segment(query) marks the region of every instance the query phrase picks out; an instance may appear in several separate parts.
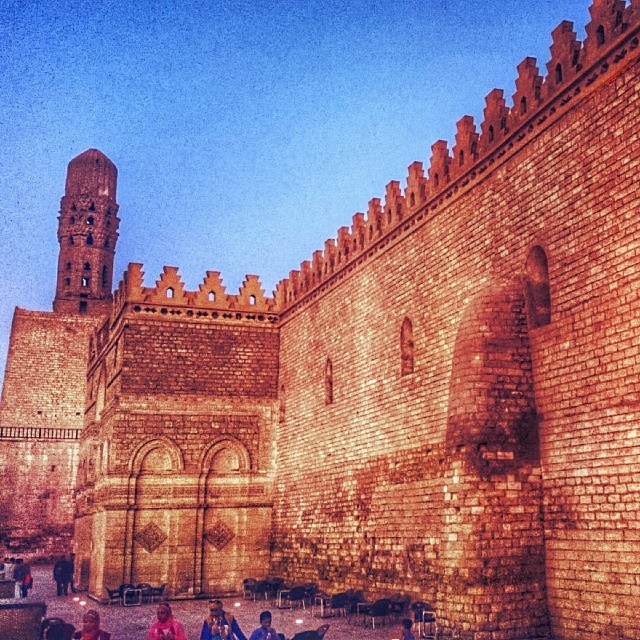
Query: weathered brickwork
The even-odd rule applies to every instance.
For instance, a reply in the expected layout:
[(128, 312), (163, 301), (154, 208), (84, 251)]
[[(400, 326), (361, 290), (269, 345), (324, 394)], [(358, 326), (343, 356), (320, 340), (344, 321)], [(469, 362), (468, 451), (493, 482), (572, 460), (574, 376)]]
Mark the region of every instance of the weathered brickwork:
[(163, 394), (191, 394), (197, 392), (213, 396), (239, 396), (276, 397), (276, 380), (272, 374), (277, 367), (277, 333), (251, 329), (246, 327), (202, 326), (187, 323), (137, 322), (131, 320), (126, 331), (125, 340), (127, 374), (123, 381), (122, 388), (123, 393), (144, 393), (148, 391)]
[(86, 366), (89, 336), (95, 331), (97, 319), (43, 312), (28, 311), (18, 308), (14, 312), (5, 376), (0, 405), (0, 425), (8, 427), (52, 427), (66, 429), (81, 429), (83, 425), (84, 405), (83, 399), (86, 382)]
[[(639, 361), (636, 343), (638, 251), (635, 217), (639, 201), (634, 179), (640, 162), (638, 88), (637, 38), (627, 32), (627, 44), (540, 115), (473, 171), (461, 171), (442, 146), (435, 145), (428, 182), (435, 183), (434, 166), (450, 170), (449, 180), (425, 186), (426, 204), (397, 217), (398, 189), (392, 184), (384, 207), (373, 201), (366, 222), (359, 218), (278, 288), (279, 300), (290, 308), (281, 321), (280, 388), (283, 392), (276, 491), (274, 567), (290, 578), (329, 579), (336, 587), (364, 587), (374, 595), (401, 588), (436, 602), (445, 633), (466, 632), (477, 638), (595, 638), (612, 631), (627, 639), (640, 637), (638, 613), (626, 603), (640, 594), (636, 566), (640, 557), (637, 508), (638, 446), (636, 401)], [(401, 328), (406, 317), (413, 323), (414, 373), (402, 374)], [(540, 251), (547, 258), (550, 307), (546, 305), (529, 258)], [(421, 169), (412, 164), (406, 193), (420, 192)], [(327, 360), (331, 362), (332, 403), (327, 404)], [(595, 50), (584, 48), (585, 67)], [(604, 10), (597, 2), (591, 14)]]
[(4, 555), (46, 559), (58, 557), (72, 548), (74, 506), (71, 488), (75, 485), (78, 462), (78, 442), (75, 438), (68, 440), (48, 440), (42, 437), (30, 438), (16, 434), (16, 438), (4, 437), (0, 442), (0, 472), (3, 490), (0, 502), (0, 543)]
[(174, 283), (170, 297), (156, 289), (136, 289), (131, 277), (140, 271), (133, 264), (121, 284), (111, 320), (90, 340), (86, 426), (82, 435), (78, 483), (75, 547), (80, 566), (86, 567), (79, 583), (98, 596), (126, 581), (167, 583), (167, 592), (175, 597), (236, 592), (244, 577), (252, 572), (267, 573), (269, 564), (273, 476), (275, 465), (275, 432), (279, 335), (266, 316), (254, 313), (261, 303), (253, 298), (233, 302), (233, 314), (225, 313), (232, 305), (202, 309), (186, 304), (194, 299)]
[(87, 341), (97, 325), (94, 318), (65, 316), (53, 313), (27, 311), (17, 308), (14, 315), (0, 409), (0, 472), (4, 489), (0, 498), (0, 544), (5, 550), (4, 555), (28, 554), (50, 558), (69, 551), (73, 528), (73, 496), (78, 458), (78, 441), (84, 418), (84, 390), (86, 386)]
[[(166, 267), (153, 287), (144, 287), (141, 264), (131, 263), (114, 294), (110, 315), (83, 344), (89, 357), (85, 383), (73, 393), (85, 411), (77, 474), (74, 541), (78, 583), (97, 596), (125, 581), (163, 583), (174, 598), (237, 591), (244, 577), (284, 576), (290, 583), (315, 582), (327, 590), (364, 589), (370, 598), (400, 591), (435, 604), (442, 637), (470, 640), (639, 640), (640, 546), (638, 399), (640, 395), (638, 189), (640, 146), (640, 3), (617, 0), (594, 0), (585, 43), (577, 41), (571, 22), (556, 27), (545, 78), (531, 57), (519, 64), (512, 108), (498, 89), (489, 93), (479, 131), (469, 116), (460, 119), (452, 154), (443, 140), (433, 144), (429, 168), (412, 163), (405, 188), (389, 182), (384, 201), (376, 199), (277, 287), (273, 300), (266, 297), (256, 276), (248, 276), (237, 295), (227, 293), (217, 272), (208, 272), (197, 291), (186, 291), (175, 267)], [(33, 413), (38, 394), (16, 386), (11, 407)], [(41, 451), (32, 449), (38, 482), (50, 485)], [(116, 170), (85, 179), (104, 186)], [(60, 386), (36, 379), (52, 398)], [(23, 331), (27, 344), (42, 323)], [(15, 470), (7, 455), (5, 474)], [(39, 518), (54, 517), (42, 507)]]

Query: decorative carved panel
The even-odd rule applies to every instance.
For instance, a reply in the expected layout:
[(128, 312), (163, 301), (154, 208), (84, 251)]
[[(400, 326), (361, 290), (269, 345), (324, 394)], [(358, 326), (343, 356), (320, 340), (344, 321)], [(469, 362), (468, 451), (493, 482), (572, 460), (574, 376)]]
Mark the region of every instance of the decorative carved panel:
[(146, 551), (150, 553), (154, 551), (167, 539), (167, 535), (155, 523), (151, 522), (138, 532), (134, 533), (134, 539), (143, 546)]

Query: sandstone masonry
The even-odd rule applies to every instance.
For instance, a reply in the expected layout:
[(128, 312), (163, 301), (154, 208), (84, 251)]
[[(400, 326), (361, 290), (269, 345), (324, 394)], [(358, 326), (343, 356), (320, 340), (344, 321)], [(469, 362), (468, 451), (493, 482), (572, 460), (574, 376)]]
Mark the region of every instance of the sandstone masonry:
[[(638, 192), (636, 175), (640, 166), (640, 2), (594, 0), (585, 43), (579, 42), (569, 21), (556, 27), (545, 78), (530, 57), (520, 64), (511, 108), (498, 89), (489, 94), (479, 132), (468, 115), (460, 120), (452, 154), (444, 141), (435, 142), (429, 168), (412, 163), (405, 187), (389, 182), (384, 202), (376, 199), (277, 287), (273, 299), (265, 297), (257, 277), (249, 275), (237, 295), (227, 293), (217, 272), (208, 272), (197, 292), (185, 290), (176, 268), (167, 266), (153, 287), (144, 287), (141, 264), (131, 264), (87, 342), (84, 418), (77, 472), (74, 543), (79, 584), (98, 597), (122, 582), (163, 582), (173, 598), (237, 592), (243, 577), (283, 576), (290, 583), (315, 582), (327, 590), (364, 589), (371, 598), (399, 591), (435, 604), (442, 636), (479, 640), (640, 638), (640, 617), (634, 604), (640, 594), (640, 441), (637, 406), (640, 395)], [(3, 392), (3, 415), (20, 415), (21, 393), (17, 386), (10, 408)], [(24, 389), (25, 408), (34, 404)], [(18, 348), (8, 362), (20, 362)]]

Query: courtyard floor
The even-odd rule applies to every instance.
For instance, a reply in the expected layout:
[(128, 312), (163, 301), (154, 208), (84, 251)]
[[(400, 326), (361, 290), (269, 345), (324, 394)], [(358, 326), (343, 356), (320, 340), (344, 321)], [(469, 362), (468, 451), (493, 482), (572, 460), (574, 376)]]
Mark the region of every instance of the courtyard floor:
[[(112, 640), (146, 640), (148, 627), (156, 620), (157, 604), (144, 604), (140, 606), (126, 607), (119, 605), (101, 605), (80, 593), (57, 597), (51, 566), (33, 566), (34, 587), (27, 600), (44, 601), (47, 605), (47, 617), (60, 617), (79, 628), (83, 611), (88, 608), (98, 609), (101, 617), (101, 627), (112, 634)], [(298, 631), (314, 629), (327, 622), (330, 626), (325, 638), (329, 640), (386, 640), (399, 637), (397, 624), (378, 627), (374, 630), (371, 626), (365, 627), (351, 618), (332, 617), (323, 619), (312, 617), (310, 609), (280, 609), (262, 601), (248, 601), (241, 598), (224, 598), (225, 610), (233, 612), (247, 638), (259, 624), (259, 613), (266, 609), (271, 610), (275, 629), (290, 638)], [(188, 640), (199, 640), (203, 621), (207, 611), (207, 600), (179, 600), (170, 602), (174, 615), (184, 626)], [(82, 598), (74, 601), (74, 597)]]

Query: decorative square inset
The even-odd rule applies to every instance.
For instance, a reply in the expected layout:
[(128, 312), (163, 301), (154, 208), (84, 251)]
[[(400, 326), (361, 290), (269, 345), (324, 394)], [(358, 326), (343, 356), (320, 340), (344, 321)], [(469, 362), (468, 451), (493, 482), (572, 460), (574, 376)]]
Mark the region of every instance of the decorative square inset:
[(234, 533), (233, 530), (220, 520), (213, 527), (204, 533), (204, 539), (218, 550), (222, 550), (234, 537)]
[(167, 538), (167, 536), (155, 523), (151, 522), (141, 530), (134, 534), (134, 539), (141, 544), (146, 551), (150, 553), (154, 552)]

